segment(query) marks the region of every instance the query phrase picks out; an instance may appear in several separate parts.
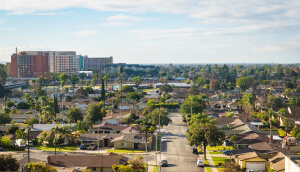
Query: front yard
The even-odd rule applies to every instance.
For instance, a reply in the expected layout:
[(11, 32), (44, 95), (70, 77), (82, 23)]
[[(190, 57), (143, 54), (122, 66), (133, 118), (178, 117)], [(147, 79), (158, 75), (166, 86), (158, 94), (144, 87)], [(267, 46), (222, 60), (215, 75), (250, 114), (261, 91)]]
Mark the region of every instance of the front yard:
[(207, 150), (210, 151), (216, 151), (221, 150), (219, 151), (228, 150), (232, 150), (233, 148), (232, 147), (218, 146), (213, 147), (207, 146)]
[[(61, 146), (60, 148), (60, 152), (76, 152), (77, 148), (76, 146)], [(55, 147), (50, 147), (44, 146), (46, 147), (42, 146), (36, 146), (37, 149), (45, 151), (55, 151)], [(56, 147), (56, 151), (59, 152), (59, 147)]]
[(212, 157), (212, 159), (215, 165), (218, 166), (218, 169), (217, 167), (218, 171), (222, 171), (222, 169), (225, 169), (220, 166), (219, 165), (219, 163), (224, 164), (225, 162), (229, 162), (230, 160), (228, 158), (222, 157)]
[(107, 153), (111, 152), (114, 153), (119, 153), (123, 154), (132, 153), (145, 153), (145, 151), (141, 150), (133, 150), (135, 151), (129, 150), (118, 149), (116, 150), (107, 150)]

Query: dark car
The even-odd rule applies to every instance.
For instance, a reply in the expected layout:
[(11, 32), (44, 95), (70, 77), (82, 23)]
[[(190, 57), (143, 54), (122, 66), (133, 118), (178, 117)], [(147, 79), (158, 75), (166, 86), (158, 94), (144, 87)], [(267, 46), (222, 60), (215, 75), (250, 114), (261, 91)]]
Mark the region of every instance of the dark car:
[(194, 147), (193, 150), (193, 154), (198, 154), (198, 148)]
[(232, 150), (226, 150), (222, 152), (224, 153), (222, 154), (227, 155), (231, 155), (232, 154)]
[(184, 119), (183, 117), (183, 122), (187, 122), (185, 117)]
[(3, 151), (3, 147), (0, 147), (0, 151)]
[(80, 147), (81, 150), (86, 150), (86, 146), (83, 144), (81, 144)]
[(168, 165), (168, 164), (167, 160), (163, 160), (162, 159), (161, 164), (163, 167), (167, 167)]

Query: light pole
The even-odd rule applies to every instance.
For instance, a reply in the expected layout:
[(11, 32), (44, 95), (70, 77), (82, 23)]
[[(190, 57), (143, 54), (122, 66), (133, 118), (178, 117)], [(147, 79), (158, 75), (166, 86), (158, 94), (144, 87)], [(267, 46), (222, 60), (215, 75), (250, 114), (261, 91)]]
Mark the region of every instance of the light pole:
[(26, 130), (27, 136), (27, 144), (28, 152), (27, 150), (28, 158), (28, 163), (30, 163), (30, 157), (29, 144), (29, 138), (30, 140), (29, 136), (30, 132), (30, 128), (29, 126)]

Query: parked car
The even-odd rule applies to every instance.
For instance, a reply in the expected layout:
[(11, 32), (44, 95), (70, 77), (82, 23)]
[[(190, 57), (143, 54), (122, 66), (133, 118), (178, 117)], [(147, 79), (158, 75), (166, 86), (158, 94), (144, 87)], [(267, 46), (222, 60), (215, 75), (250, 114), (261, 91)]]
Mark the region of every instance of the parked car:
[(232, 154), (232, 150), (226, 150), (222, 152), (224, 153), (222, 154), (227, 155), (231, 155)]
[(26, 147), (25, 141), (22, 139), (17, 139), (15, 143), (15, 146), (22, 147), (22, 148)]
[(98, 147), (97, 146), (95, 143), (91, 143), (89, 147), (87, 148), (90, 150), (94, 150)]
[(185, 117), (184, 119), (183, 117), (183, 122), (187, 122)]
[(167, 167), (168, 165), (168, 164), (167, 160), (162, 160), (161, 163), (162, 168), (163, 167)]
[(202, 158), (198, 158), (197, 161), (197, 166), (200, 167), (204, 167), (204, 160)]
[(167, 142), (167, 141), (166, 137), (162, 137), (161, 142)]
[(0, 147), (0, 151), (3, 151), (3, 147)]
[(81, 144), (80, 147), (81, 150), (86, 150), (86, 146), (83, 144)]
[(192, 154), (198, 154), (199, 152), (198, 153), (198, 148), (194, 147), (192, 152), (194, 153)]
[(32, 147), (33, 146), (33, 142), (31, 141), (28, 142), (27, 140), (26, 145), (27, 146)]
[(186, 132), (189, 132), (189, 129), (186, 129)]

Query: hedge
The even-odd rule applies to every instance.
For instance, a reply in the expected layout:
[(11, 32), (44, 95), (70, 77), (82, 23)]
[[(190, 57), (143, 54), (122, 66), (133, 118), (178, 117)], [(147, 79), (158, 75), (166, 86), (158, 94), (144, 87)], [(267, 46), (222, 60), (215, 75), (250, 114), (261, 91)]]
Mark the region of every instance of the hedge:
[(155, 104), (155, 106), (153, 107), (158, 108), (163, 107), (169, 109), (174, 109), (179, 108), (179, 103), (163, 103), (159, 104)]

